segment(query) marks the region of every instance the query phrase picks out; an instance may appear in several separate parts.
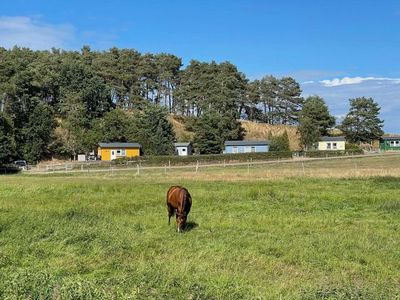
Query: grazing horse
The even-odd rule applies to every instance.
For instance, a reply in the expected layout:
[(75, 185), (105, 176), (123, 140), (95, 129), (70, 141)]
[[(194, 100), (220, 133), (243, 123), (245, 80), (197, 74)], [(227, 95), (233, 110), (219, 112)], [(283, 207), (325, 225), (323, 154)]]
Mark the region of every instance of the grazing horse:
[(179, 186), (171, 186), (167, 193), (167, 200), (168, 218), (169, 216), (168, 224), (170, 224), (170, 220), (171, 216), (176, 215), (177, 231), (180, 232), (185, 228), (186, 224), (187, 216), (190, 212), (192, 201), (191, 196), (186, 188)]

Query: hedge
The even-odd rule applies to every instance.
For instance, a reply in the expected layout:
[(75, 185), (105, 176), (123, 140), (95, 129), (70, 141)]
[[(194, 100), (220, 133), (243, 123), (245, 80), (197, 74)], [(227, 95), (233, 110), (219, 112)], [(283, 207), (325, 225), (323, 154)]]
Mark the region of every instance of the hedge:
[(292, 158), (293, 153), (289, 151), (284, 152), (277, 152), (255, 153), (222, 154), (206, 155), (178, 156), (145, 156), (129, 158), (122, 158), (112, 161), (116, 165), (130, 163), (139, 163), (143, 165), (164, 165), (168, 164), (175, 165), (182, 165), (200, 163), (216, 163), (225, 161), (226, 163), (235, 162), (242, 162), (253, 161), (268, 160), (287, 159)]
[(324, 157), (344, 156), (358, 155), (363, 154), (363, 151), (360, 149), (356, 150), (347, 150), (327, 151), (321, 151), (315, 150), (317, 151), (298, 152), (300, 156), (313, 158)]

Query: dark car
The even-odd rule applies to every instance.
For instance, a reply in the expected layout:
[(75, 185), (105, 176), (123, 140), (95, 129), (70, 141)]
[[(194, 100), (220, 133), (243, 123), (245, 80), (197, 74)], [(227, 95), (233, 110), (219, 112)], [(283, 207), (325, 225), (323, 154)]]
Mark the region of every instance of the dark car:
[(19, 169), (24, 170), (28, 170), (28, 163), (24, 160), (18, 160), (14, 161), (14, 163)]

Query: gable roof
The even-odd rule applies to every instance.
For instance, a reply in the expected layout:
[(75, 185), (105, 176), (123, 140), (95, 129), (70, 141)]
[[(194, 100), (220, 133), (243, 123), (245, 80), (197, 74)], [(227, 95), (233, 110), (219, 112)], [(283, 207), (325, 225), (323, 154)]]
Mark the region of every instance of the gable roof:
[(191, 145), (191, 142), (177, 142), (179, 143), (174, 143), (174, 146), (177, 147), (187, 147)]
[(266, 140), (260, 141), (248, 141), (242, 140), (244, 141), (225, 141), (225, 146), (250, 146), (265, 145), (269, 145), (270, 143), (270, 142)]
[(99, 146), (103, 148), (141, 148), (141, 144), (137, 143), (127, 143), (119, 142), (115, 142), (113, 143), (99, 143)]
[(381, 139), (384, 140), (400, 140), (400, 136), (382, 136)]
[(343, 136), (338, 136), (332, 137), (326, 136), (322, 136), (320, 139), (320, 141), (345, 141), (345, 137)]

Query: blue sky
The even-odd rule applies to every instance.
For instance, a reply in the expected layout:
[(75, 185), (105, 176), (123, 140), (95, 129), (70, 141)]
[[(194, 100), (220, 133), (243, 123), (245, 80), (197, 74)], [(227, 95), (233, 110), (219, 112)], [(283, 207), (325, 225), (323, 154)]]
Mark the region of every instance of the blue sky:
[(131, 48), (144, 52), (169, 52), (181, 57), (186, 64), (191, 59), (225, 61), (231, 61), (252, 80), (268, 74), (279, 76), (291, 75), (302, 84), (304, 95), (319, 94), (325, 98), (332, 112), (339, 117), (348, 111), (348, 98), (360, 96), (372, 96), (382, 107), (382, 117), (385, 121), (385, 131), (400, 133), (400, 124), (397, 115), (400, 110), (400, 0), (361, 0), (335, 1), (315, 0), (291, 1), (287, 0), (275, 1), (235, 0), (163, 1), (39, 1), (0, 1), (0, 45), (7, 48), (16, 44), (37, 49), (56, 47), (68, 49), (80, 49), (83, 44), (88, 44), (95, 49), (107, 49), (113, 46)]

